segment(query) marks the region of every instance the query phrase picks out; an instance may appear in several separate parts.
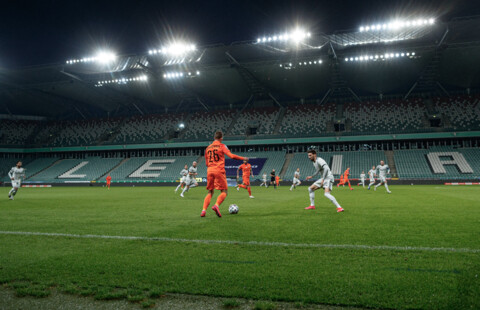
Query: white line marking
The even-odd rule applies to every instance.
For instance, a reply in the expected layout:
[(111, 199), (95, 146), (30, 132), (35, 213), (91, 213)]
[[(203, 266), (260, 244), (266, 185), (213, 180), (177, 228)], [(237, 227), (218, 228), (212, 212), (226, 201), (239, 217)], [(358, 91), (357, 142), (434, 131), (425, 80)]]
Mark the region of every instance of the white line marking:
[(14, 231), (0, 231), (0, 235), (12, 235), (35, 236), (62, 237), (92, 239), (107, 239), (130, 240), (156, 241), (169, 242), (191, 243), (210, 244), (231, 244), (257, 246), (288, 247), (313, 248), (329, 248), (348, 249), (371, 250), (383, 250), (406, 251), (446, 252), (461, 253), (480, 253), (480, 249), (460, 248), (425, 247), (405, 246), (376, 246), (366, 245), (344, 244), (322, 244), (273, 242), (251, 241), (212, 240), (187, 239), (179, 238), (157, 237), (127, 236), (95, 235), (88, 234), (84, 235), (77, 234), (57, 233), (28, 232)]

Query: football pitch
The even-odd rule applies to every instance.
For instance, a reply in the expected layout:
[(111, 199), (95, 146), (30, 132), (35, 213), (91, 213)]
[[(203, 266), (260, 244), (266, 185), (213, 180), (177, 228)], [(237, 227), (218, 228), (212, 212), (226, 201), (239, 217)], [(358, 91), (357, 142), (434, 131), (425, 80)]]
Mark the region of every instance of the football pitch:
[[(307, 187), (302, 186), (291, 192), (286, 185), (277, 189), (252, 187), (253, 200), (244, 189), (238, 192), (232, 188), (221, 208), (224, 217), (218, 218), (210, 208), (205, 218), (199, 218), (206, 191), (203, 187), (193, 188), (182, 198), (169, 187), (86, 187), (21, 188), (13, 202), (7, 199), (8, 188), (0, 188), (0, 268), (0, 283), (15, 290), (18, 296), (46, 296), (53, 287), (70, 294), (94, 297), (98, 299), (125, 299), (148, 306), (164, 293), (176, 293), (259, 300), (296, 302), (300, 305), (318, 304), (397, 309), (480, 309), (480, 187), (420, 186), (392, 186), (389, 195), (382, 186), (375, 192), (356, 187), (354, 191), (334, 188), (333, 193), (346, 212), (337, 213), (332, 203), (323, 196), (323, 191), (316, 191), (316, 210), (303, 210), (309, 203)], [(238, 204), (240, 211), (235, 215), (228, 214), (228, 204)]]

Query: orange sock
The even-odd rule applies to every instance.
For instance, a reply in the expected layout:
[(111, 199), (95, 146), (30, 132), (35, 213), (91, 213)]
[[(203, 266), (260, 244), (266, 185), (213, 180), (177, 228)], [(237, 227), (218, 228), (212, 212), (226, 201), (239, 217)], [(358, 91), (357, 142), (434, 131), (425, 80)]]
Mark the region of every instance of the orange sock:
[(348, 185), (351, 190), (352, 188), (350, 182), (348, 182)]
[(246, 189), (246, 186), (242, 184), (239, 184), (241, 185), (237, 185), (240, 187)]
[(218, 206), (220, 206), (223, 202), (225, 199), (227, 195), (228, 194), (224, 192), (220, 194), (217, 199), (216, 204)]
[(251, 196), (252, 196), (251, 192), (251, 188), (249, 186), (247, 189), (250, 197)]
[(203, 209), (204, 211), (207, 210), (208, 207), (211, 201), (212, 195), (213, 194), (208, 193), (205, 198), (204, 201)]

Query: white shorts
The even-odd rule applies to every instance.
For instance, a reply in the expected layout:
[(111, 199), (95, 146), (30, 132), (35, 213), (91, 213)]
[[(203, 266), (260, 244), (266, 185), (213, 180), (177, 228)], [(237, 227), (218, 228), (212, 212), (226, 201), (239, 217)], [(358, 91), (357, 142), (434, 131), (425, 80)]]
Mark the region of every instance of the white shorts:
[(182, 178), (181, 176), (180, 183), (186, 183), (187, 179), (186, 175), (185, 177), (184, 175)]
[(386, 177), (384, 176), (380, 176), (379, 179), (381, 183), (385, 183), (386, 181)]
[(374, 183), (375, 183), (375, 179), (369, 179), (371, 184)]
[(190, 186), (196, 184), (197, 184), (197, 182), (195, 178), (186, 178), (185, 182), (186, 186)]
[(323, 186), (321, 185), (321, 181), (322, 179), (317, 180), (314, 184), (315, 186), (319, 187), (323, 187), (324, 189), (329, 188), (331, 191), (333, 186), (334, 180), (334, 178), (332, 177), (327, 177), (324, 179)]
[(11, 181), (12, 187), (15, 188), (20, 188), (21, 186), (21, 181)]
[(266, 183), (267, 181), (267, 179), (263, 179), (263, 182)]
[(300, 180), (297, 178), (293, 178), (293, 184), (296, 185), (300, 184)]

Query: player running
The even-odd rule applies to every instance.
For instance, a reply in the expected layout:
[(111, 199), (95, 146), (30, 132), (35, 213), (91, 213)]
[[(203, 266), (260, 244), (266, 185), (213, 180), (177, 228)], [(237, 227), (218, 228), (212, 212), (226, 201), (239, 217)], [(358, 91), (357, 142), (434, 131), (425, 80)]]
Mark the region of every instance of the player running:
[(293, 182), (291, 187), (290, 190), (291, 191), (297, 188), (295, 187), (301, 185), (300, 176), (300, 170), (298, 167), (297, 169), (294, 173)]
[(362, 185), (364, 189), (365, 187), (365, 178), (366, 176), (363, 170), (362, 173), (360, 175), (360, 181), (357, 185), (357, 186)]
[(310, 180), (314, 176), (321, 173), (321, 178), (314, 183), (308, 188), (310, 199), (310, 206), (304, 209), (315, 209), (315, 191), (320, 188), (324, 187), (324, 196), (328, 198), (336, 207), (337, 212), (343, 212), (344, 210), (339, 204), (333, 195), (330, 194), (333, 186), (334, 181), (334, 177), (330, 169), (325, 160), (317, 156), (316, 151), (311, 148), (308, 152), (308, 158), (312, 161), (316, 171), (313, 176), (307, 176), (305, 180)]
[(176, 187), (175, 192), (176, 193), (181, 186), (183, 188), (186, 182), (188, 174), (188, 165), (185, 165), (183, 170), (180, 173), (181, 177), (180, 180), (180, 184)]
[(192, 164), (192, 165), (188, 170), (188, 175), (187, 175), (184, 188), (181, 194), (180, 195), (183, 199), (185, 191), (186, 192), (188, 192), (189, 189), (194, 187), (198, 186), (198, 184), (196, 180), (197, 170), (197, 163), (195, 160)]
[(378, 166), (375, 168), (379, 171), (379, 175), (380, 183), (374, 186), (374, 191), (376, 191), (376, 188), (381, 185), (384, 184), (387, 192), (388, 193), (390, 194), (391, 192), (388, 187), (386, 177), (387, 174), (390, 174), (390, 170), (388, 165), (385, 164), (383, 160), (382, 160)]
[(8, 174), (8, 175), (11, 180), (12, 189), (9, 192), (8, 197), (10, 200), (14, 200), (14, 197), (16, 194), (21, 185), (22, 179), (25, 179), (25, 168), (22, 168), (22, 162), (18, 161), (15, 167), (12, 167)]
[(221, 131), (217, 131), (214, 136), (215, 141), (206, 148), (205, 155), (207, 170), (207, 187), (208, 192), (204, 200), (203, 209), (201, 213), (201, 217), (206, 217), (206, 211), (211, 201), (215, 189), (220, 190), (221, 192), (217, 199), (215, 204), (212, 208), (219, 218), (222, 216), (218, 207), (222, 204), (226, 197), (228, 192), (228, 187), (225, 168), (225, 155), (233, 159), (240, 160), (247, 160), (249, 159), (231, 153), (226, 145), (222, 144), (223, 134)]
[(243, 164), (238, 167), (237, 172), (237, 181), (239, 178), (239, 171), (242, 170), (242, 178), (243, 184), (241, 184), (237, 186), (237, 191), (239, 191), (240, 187), (248, 190), (249, 196), (249, 198), (254, 198), (251, 193), (250, 180), (250, 174), (253, 178), (254, 177), (251, 166), (248, 162), (248, 159), (244, 159)]
[(262, 176), (262, 183), (259, 185), (262, 186), (268, 187), (267, 182), (267, 176), (265, 172)]
[(112, 177), (109, 175), (106, 177), (106, 185), (108, 190), (110, 189)]
[(375, 180), (376, 172), (375, 166), (372, 166), (372, 169), (368, 171), (369, 178), (369, 182), (370, 181), (368, 186), (368, 190), (370, 190), (371, 186), (375, 184)]
[(339, 187), (339, 185), (343, 185), (348, 184), (350, 190), (353, 190), (349, 181), (350, 168), (348, 166), (343, 175), (343, 180), (341, 177), (339, 184), (337, 184), (337, 187)]
[(275, 178), (275, 182), (277, 187), (281, 186), (280, 185), (280, 177), (277, 175)]

